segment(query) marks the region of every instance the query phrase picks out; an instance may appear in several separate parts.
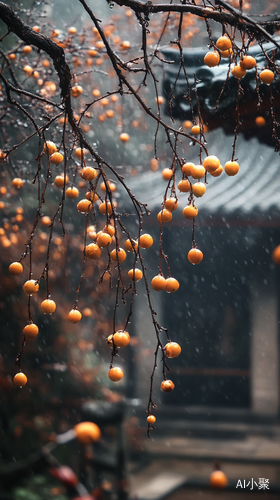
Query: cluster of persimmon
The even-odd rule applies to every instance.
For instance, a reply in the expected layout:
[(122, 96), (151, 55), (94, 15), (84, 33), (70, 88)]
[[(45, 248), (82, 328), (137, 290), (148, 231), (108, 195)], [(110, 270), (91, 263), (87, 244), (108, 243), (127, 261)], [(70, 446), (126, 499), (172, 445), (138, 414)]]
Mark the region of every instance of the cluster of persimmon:
[[(226, 33), (217, 40), (213, 51), (209, 51), (204, 58), (204, 63), (209, 67), (214, 67), (219, 65), (221, 58), (226, 58), (233, 59), (234, 52), (233, 51), (232, 41)], [(246, 75), (246, 71), (257, 68), (257, 62), (255, 58), (247, 54), (243, 54), (242, 51), (241, 54), (239, 63), (238, 65), (236, 61), (231, 64), (231, 72), (234, 77), (238, 79), (242, 79)], [(265, 68), (260, 71), (259, 76), (261, 82), (268, 85), (272, 83), (275, 79), (275, 75), (273, 71), (269, 68)]]
[[(87, 149), (75, 148), (75, 155), (77, 159), (82, 160), (82, 167), (79, 173), (83, 180), (89, 182), (90, 189), (86, 194), (86, 198), (79, 201), (77, 205), (77, 211), (83, 214), (88, 214), (93, 208), (94, 203), (99, 200), (99, 210), (100, 214), (107, 216), (107, 222), (116, 207), (116, 202), (102, 201), (101, 197), (92, 189), (92, 181), (96, 179), (98, 173), (96, 169), (85, 165), (85, 158), (88, 153)], [(114, 222), (104, 225), (102, 230), (96, 233), (95, 226), (91, 225), (87, 226), (87, 235), (93, 242), (86, 245), (85, 250), (85, 256), (90, 259), (95, 260), (100, 258), (102, 248), (108, 248), (112, 243), (116, 243)], [(119, 264), (125, 261), (127, 257), (126, 251), (137, 254), (138, 249), (149, 249), (153, 244), (153, 239), (151, 235), (147, 234), (141, 234), (138, 240), (129, 238), (124, 242), (125, 249), (118, 247), (114, 248), (110, 253), (110, 260)], [(69, 176), (62, 173), (55, 177), (54, 181), (54, 185), (60, 189), (64, 188), (67, 197), (72, 198), (77, 198), (79, 194), (79, 190), (74, 186), (66, 187), (69, 182)], [(59, 165), (64, 159), (63, 155), (57, 151), (57, 147), (53, 141), (46, 141), (43, 147), (43, 151), (48, 155), (48, 160), (55, 165)], [(108, 343), (114, 347), (123, 347), (129, 343), (130, 338), (128, 332), (120, 331), (111, 336), (107, 339)], [(35, 339), (39, 332), (39, 327), (30, 320), (23, 330), (24, 338), (31, 339)], [(26, 294), (30, 296), (36, 294), (39, 289), (39, 281), (31, 279), (24, 283), (23, 288)], [(54, 313), (56, 309), (56, 303), (48, 297), (41, 304), (42, 311), (46, 314), (50, 314)], [(82, 318), (82, 314), (75, 304), (68, 314), (69, 321), (74, 324), (78, 323)], [(142, 270), (135, 267), (128, 271), (128, 278), (135, 282), (139, 281), (143, 276)], [(121, 380), (123, 373), (121, 369), (117, 367), (111, 367), (108, 374), (109, 378), (113, 381)], [(21, 262), (13, 262), (9, 268), (10, 274), (19, 276), (24, 271)], [(14, 384), (21, 387), (27, 383), (27, 377), (20, 371), (14, 378)], [(100, 185), (101, 190), (105, 192), (109, 190), (112, 195), (116, 190), (116, 186), (112, 181), (108, 181), (106, 186), (104, 181)], [(14, 187), (20, 189), (23, 185), (23, 180), (15, 178), (12, 182)], [(42, 216), (42, 225), (49, 226), (52, 222), (49, 216)]]
[[(101, 249), (109, 247), (114, 241), (115, 227), (110, 224), (106, 224), (100, 232), (96, 233), (95, 230), (95, 226), (88, 226), (88, 234), (90, 238), (94, 240), (94, 242), (87, 245), (85, 249), (86, 256), (90, 259), (97, 260), (101, 255)], [(142, 234), (139, 238), (139, 240), (127, 239), (124, 244), (125, 249), (122, 248), (114, 249), (110, 252), (110, 259), (114, 262), (123, 263), (127, 257), (126, 251), (136, 253), (138, 248), (145, 249), (150, 248), (153, 243), (153, 239), (151, 235), (147, 234)], [(130, 280), (137, 282), (142, 279), (143, 273), (141, 269), (134, 267), (128, 271), (127, 275)]]
[[(55, 187), (64, 191), (67, 198), (77, 200), (76, 208), (79, 213), (89, 215), (97, 206), (101, 221), (106, 216), (98, 232), (95, 225), (88, 225), (86, 229), (86, 242), (84, 248), (84, 263), (86, 258), (95, 261), (102, 257), (102, 252), (108, 252), (110, 263), (115, 262), (120, 272), (122, 263), (127, 259), (127, 252), (132, 254), (136, 261), (140, 249), (149, 249), (154, 242), (150, 234), (141, 234), (137, 239), (127, 238), (122, 248), (116, 235), (117, 226), (114, 212), (117, 206), (113, 195), (116, 190), (116, 185), (104, 176), (103, 181), (98, 184), (104, 173), (101, 168), (87, 165), (86, 158), (89, 153), (86, 149), (76, 148), (73, 153), (80, 164), (80, 168), (76, 165), (74, 178), (77, 170), (81, 179), (77, 186), (71, 183), (66, 171), (56, 175), (53, 182)], [(110, 92), (102, 97), (100, 89), (83, 83), (82, 74), (90, 73), (93, 66), (104, 68), (104, 62), (109, 60), (105, 46), (96, 27), (79, 35), (76, 26), (71, 26), (66, 33), (54, 28), (50, 36), (62, 49), (69, 49), (67, 58), (74, 69), (74, 83), (71, 93), (74, 110), (74, 118), (84, 133), (90, 132), (90, 125), (83, 121), (92, 117), (89, 107), (93, 104), (100, 123), (115, 118), (119, 141), (124, 145), (130, 141), (130, 136), (124, 129), (123, 109), (117, 91)], [(189, 162), (181, 164), (182, 178), (178, 184), (178, 190), (183, 193), (188, 193), (188, 202), (181, 212), (186, 220), (194, 220), (199, 213), (195, 201), (206, 193), (206, 173), (218, 178), (224, 171), (217, 156), (207, 156), (200, 166)], [(31, 62), (27, 59), (32, 53), (32, 47), (19, 45), (17, 51), (8, 55), (10, 63), (16, 62), (19, 54), (24, 56), (24, 64), (18, 64), (19, 71), (24, 74), (29, 85), (33, 80), (38, 86), (37, 93), (45, 100), (58, 95), (59, 85), (50, 79), (52, 69), (50, 59), (36, 58)], [(243, 78), (247, 72), (257, 67), (256, 59), (237, 47), (229, 36), (225, 34), (219, 38), (215, 44), (211, 43), (213, 49), (205, 55), (204, 62), (209, 67), (218, 66), (222, 58), (230, 59), (232, 75), (238, 79)], [(103, 33), (115, 51), (130, 52), (131, 42), (116, 35), (114, 23), (104, 26)], [(176, 292), (179, 288), (178, 280), (170, 276), (166, 279), (161, 271), (151, 280), (151, 287), (156, 291)], [(165, 198), (161, 209), (157, 216), (160, 225), (170, 222), (174, 212), (178, 207), (178, 200), (173, 191), (169, 198)], [(112, 349), (113, 356), (130, 343), (130, 336), (127, 331), (119, 329), (107, 337), (107, 343)], [(49, 164), (58, 166), (63, 163), (65, 168), (67, 159), (54, 142), (46, 141), (42, 150), (47, 155)], [(192, 38), (199, 28), (194, 26), (196, 17), (187, 14), (182, 15), (174, 14), (181, 20), (185, 40)], [(89, 430), (79, 424), (75, 430), (81, 441), (86, 443), (90, 439), (96, 440), (96, 428)], [(171, 358), (178, 357), (182, 349), (177, 343), (169, 341), (163, 348), (164, 357)], [(155, 16), (151, 23), (157, 22), (158, 33), (148, 32), (148, 44), (157, 44), (163, 35), (161, 21), (155, 21), (161, 16)], [(188, 261), (194, 265), (202, 262), (203, 254), (193, 241), (193, 246), (188, 253)], [(35, 339), (40, 331), (31, 319), (23, 329), (24, 339)], [(30, 279), (22, 286), (28, 297), (39, 292), (39, 280)], [(275, 74), (270, 68), (269, 64), (258, 75), (261, 82), (268, 85), (274, 81)], [(56, 309), (56, 305), (49, 295), (41, 304), (42, 311), (46, 314), (53, 314)], [(195, 120), (187, 125), (193, 136), (201, 136), (207, 129), (206, 125), (196, 124)], [(239, 170), (238, 164), (233, 158), (223, 166), (227, 176), (235, 176)], [(120, 381), (124, 375), (123, 370), (111, 364), (108, 375), (113, 382)], [(134, 265), (128, 272), (128, 277), (134, 284), (143, 278), (143, 271)], [(68, 315), (69, 322), (76, 324), (82, 319), (82, 314), (75, 303)], [(28, 382), (26, 376), (21, 370), (14, 376), (14, 384), (20, 388)], [(12, 275), (20, 275), (24, 271), (21, 262), (13, 262), (8, 269)], [(167, 393), (174, 389), (174, 382), (165, 378), (161, 383), (161, 390)], [(166, 168), (162, 173), (164, 179), (170, 181), (175, 175), (173, 168)], [(25, 181), (19, 177), (15, 177), (12, 182), (13, 187), (18, 190), (22, 188)], [(85, 187), (86, 183), (90, 186), (84, 197), (78, 201), (80, 187)], [(151, 170), (158, 171), (159, 165), (158, 159), (152, 159), (150, 163)], [(45, 214), (41, 219), (43, 225), (50, 226), (53, 221)], [(67, 124), (67, 116), (61, 116), (56, 122), (57, 126)], [(156, 106), (163, 105), (166, 99), (157, 93)], [(148, 425), (153, 425), (157, 418), (149, 413), (147, 419)], [(47, 103), (44, 108), (47, 115), (54, 111), (54, 107)], [(132, 9), (126, 9), (126, 23), (133, 15)], [(139, 119), (131, 120), (131, 126), (137, 128), (139, 124)], [(105, 199), (96, 192), (98, 186), (105, 195)], [(108, 79), (115, 75), (111, 68), (108, 72)], [(87, 106), (89, 93), (93, 98), (93, 102)], [(137, 64), (130, 54), (131, 59), (130, 66)], [(40, 32), (40, 27), (32, 26), (35, 32)], [(263, 121), (258, 119), (257, 126), (263, 126)], [(88, 438), (92, 430), (95, 438)], [(85, 72), (77, 68), (84, 65)]]
[[(86, 246), (85, 253), (88, 258), (96, 260), (101, 257), (101, 249), (109, 246), (113, 242), (113, 238), (115, 233), (114, 225), (106, 224), (103, 229), (96, 234), (94, 226), (87, 226), (87, 234), (94, 242)], [(76, 158), (82, 161), (82, 167), (79, 173), (82, 179), (90, 183), (96, 179), (98, 172), (95, 168), (86, 165), (85, 158), (89, 152), (84, 148), (75, 148), (75, 154)], [(86, 198), (80, 200), (77, 204), (77, 211), (83, 214), (88, 214), (93, 208), (94, 203), (102, 198), (94, 192), (90, 190), (86, 194)], [(55, 177), (54, 183), (58, 188), (62, 188), (69, 183), (69, 179), (68, 175), (61, 174)], [(110, 202), (100, 202), (99, 209), (100, 213), (107, 216), (112, 215), (113, 208)], [(76, 323), (81, 320), (82, 316), (81, 312), (75, 307), (68, 313), (68, 318), (72, 323)], [(65, 191), (67, 197), (73, 199), (79, 197), (79, 191), (77, 187), (73, 186), (68, 186)], [(53, 146), (56, 147), (51, 141), (47, 141), (44, 147), (48, 151), (50, 162), (53, 155)], [(119, 249), (118, 256), (119, 262), (123, 262), (127, 256), (123, 249)], [(112, 182), (108, 181), (108, 187), (112, 194), (116, 189), (116, 185)], [(111, 260), (116, 260), (116, 250), (112, 250), (111, 255)], [(103, 191), (107, 189), (103, 181), (100, 186)], [(117, 202), (113, 202), (115, 208)]]
[[(181, 352), (181, 348), (179, 344), (178, 343), (169, 341), (163, 348), (163, 351), (166, 357), (170, 359), (175, 358), (179, 356)], [(163, 392), (168, 393), (172, 391), (175, 387), (175, 385), (172, 380), (168, 379), (165, 378), (161, 383), (160, 387)], [(153, 415), (149, 413), (147, 417), (147, 421), (149, 425), (153, 425), (156, 421), (156, 417)]]
[[(182, 177), (177, 186), (179, 191), (183, 193), (190, 193), (188, 205), (185, 206), (182, 212), (183, 216), (188, 220), (194, 219), (198, 214), (198, 209), (194, 201), (194, 197), (199, 198), (205, 194), (206, 190), (206, 184), (200, 181), (209, 173), (213, 177), (218, 177), (223, 173), (223, 168), (218, 157), (212, 155), (205, 158), (202, 165), (196, 165), (191, 162), (184, 163), (181, 167)], [(168, 222), (172, 219), (172, 212), (178, 208), (178, 201), (176, 197), (172, 196), (164, 201), (162, 210), (157, 215), (158, 220), (161, 224)], [(176, 291), (179, 287), (179, 283), (173, 288), (169, 283), (176, 281), (172, 278), (166, 279), (160, 274), (154, 277), (151, 283), (153, 289), (158, 291), (163, 290), (170, 292)], [(194, 245), (188, 253), (188, 259), (191, 264), (199, 264), (203, 259), (203, 253)], [(237, 174), (239, 170), (239, 163), (233, 160), (225, 163), (224, 168), (225, 173), (229, 176), (233, 176)], [(172, 168), (165, 168), (162, 172), (162, 176), (164, 180), (169, 181), (173, 178), (174, 172)], [(188, 177), (192, 177), (196, 182), (191, 182)]]
[[(219, 159), (213, 155), (205, 158), (202, 165), (196, 165), (190, 162), (185, 163), (181, 166), (182, 178), (178, 184), (178, 190), (183, 193), (190, 193), (188, 205), (182, 211), (184, 217), (189, 220), (194, 219), (198, 214), (198, 209), (194, 202), (194, 198), (200, 198), (206, 193), (206, 184), (200, 181), (205, 178), (207, 173), (214, 177), (219, 177), (224, 171)], [(169, 293), (173, 293), (179, 289), (179, 282), (174, 278), (170, 277), (166, 279), (161, 272), (151, 280), (151, 287), (156, 291), (160, 291), (164, 290)], [(172, 214), (178, 207), (178, 200), (176, 195), (165, 199), (161, 211), (158, 213), (157, 218), (160, 224), (167, 223), (172, 220)], [(197, 248), (194, 242), (193, 247), (188, 253), (188, 258), (189, 262), (195, 265), (200, 263), (203, 259), (203, 253)], [(171, 342), (164, 347), (165, 355), (169, 358), (177, 357), (181, 351), (180, 347), (177, 343)], [(239, 164), (234, 160), (226, 162), (224, 169), (228, 176), (232, 176), (237, 174), (239, 170)], [(164, 379), (161, 384), (161, 389), (165, 392), (171, 392), (174, 388), (174, 383), (170, 380)], [(163, 179), (170, 182), (174, 175), (174, 170), (171, 168), (165, 168), (162, 172)], [(156, 420), (156, 416), (148, 414), (147, 421), (149, 425), (153, 425)], [(191, 182), (188, 177), (192, 177), (196, 182)]]
[[(108, 345), (114, 348), (121, 348), (125, 347), (129, 344), (130, 340), (130, 336), (128, 332), (124, 330), (119, 330), (116, 332), (108, 336), (107, 341)], [(108, 377), (109, 377), (111, 381), (115, 382), (120, 381), (123, 377), (124, 374), (122, 369), (119, 367), (115, 367), (111, 366), (108, 372)]]
[[(23, 334), (25, 339), (34, 339), (38, 336), (39, 332), (38, 326), (31, 320), (27, 324), (23, 329)], [(39, 282), (33, 279), (29, 279), (24, 283), (23, 288), (24, 292), (29, 296), (35, 295), (39, 290)], [(49, 297), (41, 302), (41, 310), (46, 314), (53, 314), (56, 309), (56, 303)], [(21, 275), (23, 271), (23, 267), (21, 262), (14, 262), (10, 264), (9, 269), (10, 274), (17, 276)], [(20, 387), (24, 386), (27, 382), (27, 378), (25, 374), (20, 370), (14, 377), (13, 381), (16, 386)]]
[[(106, 224), (101, 231), (95, 233), (95, 226), (88, 226), (88, 235), (94, 242), (87, 245), (84, 252), (89, 259), (97, 260), (101, 255), (101, 249), (109, 247), (113, 243), (115, 243), (114, 237), (115, 231), (115, 227), (111, 224)], [(113, 249), (110, 253), (110, 259), (114, 262), (123, 263), (127, 257), (126, 251), (136, 254), (138, 249), (147, 249), (151, 247), (153, 243), (153, 239), (151, 235), (147, 234), (141, 234), (138, 240), (130, 238), (125, 241), (124, 244), (125, 249), (120, 247)], [(128, 271), (127, 275), (130, 280), (137, 282), (142, 279), (143, 273), (141, 269), (134, 267)], [(99, 207), (99, 211), (105, 215), (109, 210), (109, 215), (112, 215), (110, 202), (107, 202), (103, 211), (103, 202)]]

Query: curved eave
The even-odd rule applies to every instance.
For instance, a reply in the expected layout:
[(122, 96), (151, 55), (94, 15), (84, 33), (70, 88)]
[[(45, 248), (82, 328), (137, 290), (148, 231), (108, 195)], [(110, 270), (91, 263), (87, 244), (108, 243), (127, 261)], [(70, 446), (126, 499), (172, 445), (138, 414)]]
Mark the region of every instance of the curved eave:
[[(240, 165), (239, 173), (235, 176), (229, 178), (224, 172), (218, 179), (208, 175), (207, 191), (203, 197), (197, 199), (196, 203), (200, 213), (207, 215), (238, 214), (245, 217), (252, 213), (264, 216), (277, 213), (280, 209), (280, 161), (279, 154), (274, 152), (272, 147), (261, 143), (255, 138), (248, 140), (241, 135), (237, 139), (236, 156)], [(167, 183), (162, 179), (161, 172), (148, 172), (143, 176), (129, 179), (129, 186), (132, 192), (144, 203), (148, 203), (150, 210), (160, 210)], [(207, 134), (209, 154), (218, 156), (223, 166), (231, 157), (233, 137), (225, 135), (222, 129), (217, 129)], [(198, 164), (198, 147), (190, 147), (187, 160)], [(188, 193), (178, 193), (179, 205), (183, 208), (187, 203)], [(176, 175), (176, 184), (180, 181), (179, 171)]]

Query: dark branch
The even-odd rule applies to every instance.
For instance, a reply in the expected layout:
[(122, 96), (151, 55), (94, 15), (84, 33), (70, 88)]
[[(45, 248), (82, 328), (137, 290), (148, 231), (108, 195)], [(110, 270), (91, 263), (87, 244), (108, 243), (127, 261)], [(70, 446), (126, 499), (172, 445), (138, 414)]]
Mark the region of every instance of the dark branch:
[(9, 30), (15, 34), (28, 45), (33, 45), (48, 54), (53, 61), (54, 66), (59, 78), (61, 91), (61, 95), (64, 100), (69, 93), (71, 88), (70, 83), (72, 79), (70, 69), (65, 60), (65, 55), (63, 49), (43, 34), (35, 32), (35, 31), (21, 20), (13, 10), (13, 9), (3, 2), (0, 2), (0, 17), (7, 26)]
[(272, 29), (274, 31), (277, 29), (274, 22), (258, 23), (253, 20), (248, 16), (243, 15), (235, 9), (229, 8), (228, 3), (221, 0), (216, 0), (216, 3), (227, 9), (230, 13), (214, 9), (215, 8), (197, 6), (192, 4), (154, 4), (151, 2), (142, 2), (134, 0), (114, 0), (114, 2), (120, 6), (130, 7), (135, 13), (142, 13), (146, 15), (162, 12), (169, 12), (190, 13), (200, 17), (211, 19), (221, 24), (226, 24), (254, 34), (256, 38), (263, 38), (275, 44), (279, 49), (280, 46), (267, 31), (265, 27)]

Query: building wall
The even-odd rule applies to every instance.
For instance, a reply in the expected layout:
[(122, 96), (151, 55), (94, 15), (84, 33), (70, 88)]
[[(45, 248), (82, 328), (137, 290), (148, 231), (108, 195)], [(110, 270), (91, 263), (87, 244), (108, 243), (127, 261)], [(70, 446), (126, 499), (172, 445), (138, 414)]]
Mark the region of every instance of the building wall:
[[(187, 262), (183, 236), (184, 228), (178, 229), (171, 227), (165, 230), (164, 248), (170, 257), (172, 275), (180, 280), (180, 290), (174, 294), (151, 292), (153, 307), (159, 312), (158, 322), (168, 328), (171, 339), (180, 343), (182, 347), (182, 353), (177, 359), (167, 361), (171, 370), (168, 375), (175, 383), (176, 389), (170, 394), (155, 393), (165, 405), (233, 407), (250, 409), (258, 415), (277, 416), (279, 407), (279, 376), (278, 305), (277, 269), (271, 260), (271, 253), (277, 241), (277, 228), (233, 228), (228, 222), (226, 228), (212, 227), (210, 231), (204, 228), (196, 241), (205, 254), (205, 260), (198, 266), (192, 266)], [(155, 335), (152, 328), (145, 294), (139, 293), (134, 316), (135, 330), (140, 339), (142, 351), (141, 362), (137, 362), (138, 378), (138, 396), (147, 399), (155, 345)], [(156, 274), (157, 257), (150, 254), (147, 272), (150, 277)], [(160, 383), (161, 369), (159, 365), (155, 382), (156, 392)]]
[(252, 343), (251, 347), (252, 365), (251, 391), (252, 395), (252, 410), (259, 414), (275, 416), (278, 414), (279, 404), (279, 384), (278, 380), (279, 366), (278, 325), (278, 321), (277, 298), (273, 276), (262, 278), (255, 276), (252, 281), (251, 306), (252, 328)]

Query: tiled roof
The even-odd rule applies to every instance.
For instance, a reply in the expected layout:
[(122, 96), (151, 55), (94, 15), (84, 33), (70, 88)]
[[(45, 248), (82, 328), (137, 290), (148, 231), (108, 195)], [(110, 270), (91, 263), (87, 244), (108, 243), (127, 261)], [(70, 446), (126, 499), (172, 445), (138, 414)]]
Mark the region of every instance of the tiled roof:
[[(186, 80), (185, 73), (181, 70), (178, 77), (180, 65), (180, 56), (179, 51), (169, 47), (161, 47), (161, 51), (165, 59), (170, 60), (171, 64), (166, 65), (163, 86), (163, 94), (166, 99), (164, 111), (168, 116), (170, 112), (169, 102), (172, 94), (172, 116), (183, 120), (192, 119), (191, 108), (187, 96), (189, 87), (193, 110), (197, 115), (197, 104), (194, 89), (195, 82), (194, 73), (196, 74), (197, 80), (196, 87), (200, 105), (200, 110), (204, 117), (209, 119), (212, 128), (213, 123), (223, 119), (226, 113), (229, 118), (225, 124), (229, 129), (233, 130), (235, 125), (234, 120), (232, 129), (230, 116), (235, 114), (236, 102), (236, 96), (238, 88), (238, 81), (229, 70), (229, 59), (221, 58), (219, 65), (211, 68), (204, 64), (205, 48), (197, 48), (187, 49), (183, 51), (185, 70), (188, 76), (188, 84)], [(261, 107), (257, 112), (256, 73), (255, 68), (247, 71), (245, 77), (240, 81), (243, 89), (240, 112), (246, 111), (245, 115), (260, 112), (260, 110), (268, 110), (270, 106), (269, 102), (270, 86), (259, 84), (259, 91), (262, 101)], [(250, 48), (248, 54), (254, 56), (257, 62), (257, 67), (259, 72), (266, 67), (267, 62), (261, 48), (257, 45)], [(274, 98), (274, 107), (279, 107), (279, 101), (278, 97), (280, 85), (280, 81), (277, 77), (271, 86)], [(275, 47), (273, 43), (267, 43), (262, 46), (270, 58)], [(218, 109), (214, 112), (218, 98), (219, 102)], [(277, 64), (279, 64), (279, 55), (277, 55)], [(246, 130), (246, 122), (242, 126)], [(220, 93), (224, 84), (222, 96)]]
[[(236, 153), (240, 167), (239, 173), (233, 177), (228, 177), (224, 172), (218, 179), (208, 175), (208, 183), (206, 193), (202, 198), (198, 198), (196, 203), (200, 213), (206, 215), (212, 214), (217, 217), (223, 214), (238, 214), (245, 217), (253, 212), (255, 216), (280, 216), (280, 161), (279, 154), (274, 152), (273, 147), (259, 142), (257, 138), (245, 139), (242, 134), (238, 137)], [(140, 179), (140, 175), (129, 180), (129, 186), (134, 194), (143, 202), (148, 203), (150, 210), (160, 210), (167, 182), (162, 179), (161, 171), (145, 173)], [(225, 134), (223, 130), (219, 128), (207, 134), (209, 154), (216, 154), (219, 158), (222, 165), (230, 159), (232, 148), (233, 137)], [(186, 160), (198, 164), (197, 147), (190, 147)], [(183, 208), (187, 203), (188, 193), (179, 193), (179, 205)], [(176, 185), (180, 179), (180, 172), (176, 177)]]

